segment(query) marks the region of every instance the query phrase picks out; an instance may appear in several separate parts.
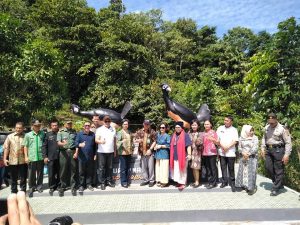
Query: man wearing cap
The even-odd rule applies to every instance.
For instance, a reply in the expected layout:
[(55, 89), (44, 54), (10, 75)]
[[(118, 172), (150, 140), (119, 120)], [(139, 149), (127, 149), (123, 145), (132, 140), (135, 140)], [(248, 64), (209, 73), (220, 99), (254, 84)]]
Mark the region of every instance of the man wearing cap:
[(153, 187), (155, 183), (154, 164), (154, 157), (153, 150), (156, 144), (156, 132), (152, 129), (151, 128), (150, 120), (144, 120), (143, 124), (143, 128), (137, 131), (135, 137), (137, 143), (138, 141), (139, 145), (139, 151), (141, 155), (141, 162), (143, 178), (143, 182), (139, 185), (143, 186), (149, 184), (149, 187)]
[[(239, 139), (238, 132), (236, 128), (232, 126), (233, 122), (233, 118), (231, 115), (227, 115), (224, 119), (224, 125), (217, 128), (217, 134), (219, 138), (218, 143), (219, 147), (218, 151), (220, 156), (221, 169), (222, 173), (222, 183), (219, 188), (223, 188), (228, 185), (228, 182), (230, 184), (232, 192), (236, 192), (235, 183), (235, 172), (234, 167), (236, 155), (236, 143), (237, 145)], [(229, 173), (229, 178), (228, 175), (228, 171)]]
[(22, 146), (24, 139), (25, 134), (24, 133), (24, 126), (23, 122), (17, 122), (15, 126), (15, 132), (8, 135), (5, 141), (3, 146), (4, 150), (4, 155), (3, 157), (4, 161), (4, 165), (9, 168), (8, 169), (11, 179), (11, 193), (16, 193), (18, 192), (17, 183), (18, 178), (20, 178), (20, 190), (26, 192), (27, 167), (25, 160), (24, 147)]
[(71, 120), (66, 120), (65, 125), (64, 123), (64, 128), (59, 131), (57, 135), (57, 139), (58, 145), (60, 148), (59, 163), (60, 161), (60, 182), (59, 195), (61, 198), (64, 194), (65, 189), (67, 188), (69, 184), (70, 184), (72, 195), (75, 196), (76, 194), (76, 190), (78, 183), (78, 164), (77, 159), (74, 158), (75, 151), (76, 145), (75, 141), (76, 137), (76, 131), (72, 128), (73, 124)]
[(42, 149), (43, 153), (44, 163), (47, 164), (48, 168), (48, 175), (49, 193), (52, 197), (54, 190), (58, 189), (59, 181), (59, 148), (57, 142), (57, 134), (59, 129), (58, 124), (58, 122), (54, 120), (50, 124), (51, 131), (47, 132), (45, 138)]
[(107, 185), (111, 187), (115, 187), (115, 183), (114, 183), (112, 175), (113, 173), (113, 159), (116, 154), (116, 130), (111, 125), (111, 120), (109, 116), (104, 116), (103, 121), (104, 121), (104, 125), (100, 127), (96, 130), (95, 141), (98, 145), (97, 154), (98, 166), (98, 170), (97, 172), (101, 190), (105, 190), (106, 186)]
[(284, 166), (288, 163), (292, 148), (291, 137), (289, 131), (282, 125), (278, 122), (277, 117), (275, 113), (270, 113), (268, 116), (268, 124), (265, 128), (261, 146), (261, 153), (265, 161), (265, 166), (267, 171), (271, 177), (273, 185), (270, 195), (273, 196), (277, 196), (279, 193), (279, 189), (283, 188)]
[(24, 146), (25, 160), (28, 164), (28, 177), (29, 191), (28, 195), (29, 197), (33, 197), (33, 193), (36, 189), (39, 193), (43, 192), (43, 175), (44, 163), (42, 153), (42, 146), (44, 141), (45, 135), (45, 134), (41, 129), (41, 125), (40, 121), (36, 120), (35, 119), (32, 123), (32, 131), (28, 133), (26, 133), (24, 139), (23, 144)]

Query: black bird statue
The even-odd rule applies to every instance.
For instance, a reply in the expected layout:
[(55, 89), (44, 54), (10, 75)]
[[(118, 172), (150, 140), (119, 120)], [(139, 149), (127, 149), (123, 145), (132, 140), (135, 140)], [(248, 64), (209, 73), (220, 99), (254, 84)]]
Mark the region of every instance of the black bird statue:
[(171, 89), (168, 84), (162, 84), (161, 86), (163, 94), (163, 98), (167, 109), (168, 116), (175, 121), (182, 121), (184, 122), (184, 126), (185, 128), (189, 128), (192, 120), (196, 119), (201, 122), (206, 121), (204, 120), (210, 119), (210, 111), (208, 105), (206, 104), (201, 105), (201, 106), (197, 114), (196, 114), (186, 107), (174, 101), (169, 97), (169, 93)]
[(121, 124), (122, 121), (130, 110), (132, 106), (130, 102), (126, 102), (121, 113), (119, 113), (113, 110), (104, 108), (91, 109), (87, 111), (81, 111), (79, 106), (74, 104), (71, 105), (71, 109), (74, 114), (78, 114), (83, 116), (91, 118), (92, 116), (97, 115), (101, 117), (108, 115), (114, 123), (119, 124)]

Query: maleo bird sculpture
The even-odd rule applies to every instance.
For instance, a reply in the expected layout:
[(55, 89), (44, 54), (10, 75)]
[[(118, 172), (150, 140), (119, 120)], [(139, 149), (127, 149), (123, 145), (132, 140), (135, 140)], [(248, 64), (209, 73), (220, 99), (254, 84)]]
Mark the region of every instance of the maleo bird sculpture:
[(196, 114), (186, 107), (174, 101), (169, 97), (169, 93), (171, 89), (168, 84), (162, 84), (161, 86), (163, 94), (163, 98), (167, 109), (168, 116), (175, 121), (182, 121), (184, 122), (184, 126), (185, 128), (189, 128), (192, 120), (196, 119), (201, 122), (211, 118), (210, 117), (210, 111), (208, 105), (206, 104), (201, 105), (201, 106), (197, 114)]
[(90, 118), (95, 115), (97, 115), (101, 117), (108, 115), (114, 123), (119, 124), (121, 124), (122, 121), (130, 110), (132, 106), (130, 102), (126, 102), (121, 113), (119, 113), (113, 110), (104, 108), (91, 109), (87, 111), (81, 111), (79, 106), (74, 104), (71, 105), (71, 109), (74, 114), (77, 114)]

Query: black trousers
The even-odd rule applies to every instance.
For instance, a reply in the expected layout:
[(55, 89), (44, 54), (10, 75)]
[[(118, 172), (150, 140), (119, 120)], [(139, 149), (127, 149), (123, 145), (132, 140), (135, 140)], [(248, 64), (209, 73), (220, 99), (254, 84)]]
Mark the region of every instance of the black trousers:
[(207, 173), (208, 183), (212, 185), (216, 185), (217, 183), (218, 177), (218, 173), (216, 160), (217, 156), (215, 155), (211, 155), (213, 156), (203, 156), (204, 165), (206, 169)]
[(62, 189), (66, 189), (70, 184), (71, 189), (76, 189), (78, 185), (79, 181), (78, 177), (78, 161), (73, 158), (73, 156), (75, 152), (75, 150), (67, 149), (69, 150), (62, 150), (61, 149), (59, 158), (60, 168), (60, 188)]
[(265, 166), (267, 171), (271, 178), (273, 182), (273, 190), (278, 191), (283, 184), (284, 172), (284, 165), (282, 161), (282, 159), (284, 155), (285, 149), (283, 148), (275, 148), (266, 151), (266, 155)]
[[(234, 169), (235, 157), (226, 157), (220, 156), (221, 169), (222, 173), (222, 182), (228, 184), (228, 183), (232, 186), (236, 185), (235, 184), (235, 173)], [(228, 178), (228, 173), (229, 171), (229, 176)], [(228, 169), (228, 172), (227, 171)]]
[(112, 176), (113, 170), (113, 161), (114, 153), (97, 153), (98, 163), (98, 179), (100, 184), (104, 184), (106, 182), (112, 182), (113, 180)]
[(40, 161), (29, 162), (28, 167), (28, 178), (29, 190), (32, 191), (35, 189), (41, 190), (43, 187), (43, 179), (44, 161), (42, 160), (38, 160)]
[(11, 185), (11, 193), (16, 193), (18, 192), (17, 183), (18, 178), (20, 178), (20, 190), (26, 192), (26, 184), (28, 167), (27, 164), (20, 164), (18, 165), (9, 165), (8, 168), (9, 173), (10, 177)]
[(93, 162), (94, 167), (93, 165), (93, 174), (92, 183), (94, 187), (97, 187), (99, 183), (97, 174), (98, 166), (98, 162), (99, 161), (95, 160)]
[(81, 187), (85, 187), (91, 185), (92, 185), (93, 176), (94, 168), (94, 160), (89, 160), (84, 162), (80, 161), (79, 160), (78, 166), (79, 164), (79, 179), (80, 185)]
[(59, 184), (59, 160), (57, 159), (53, 160), (48, 161), (48, 180), (49, 188), (54, 190), (58, 188)]

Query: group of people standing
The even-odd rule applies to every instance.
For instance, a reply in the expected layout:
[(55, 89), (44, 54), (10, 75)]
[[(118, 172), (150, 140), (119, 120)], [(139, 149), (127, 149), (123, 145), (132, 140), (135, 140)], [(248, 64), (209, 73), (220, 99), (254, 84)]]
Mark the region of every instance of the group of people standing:
[[(229, 185), (234, 193), (237, 188), (246, 190), (249, 195), (256, 193), (256, 176), (259, 142), (252, 125), (243, 125), (240, 137), (237, 130), (233, 125), (233, 117), (229, 115), (224, 117), (224, 124), (215, 131), (210, 120), (204, 121), (204, 128), (202, 132), (198, 120), (190, 121), (191, 128), (187, 133), (184, 129), (184, 124), (180, 121), (175, 123), (175, 131), (169, 136), (169, 128), (167, 123), (161, 123), (157, 132), (151, 128), (150, 120), (144, 120), (143, 127), (134, 133), (130, 132), (128, 119), (123, 120), (121, 129), (117, 132), (108, 115), (101, 118), (94, 116), (92, 122), (86, 121), (81, 131), (77, 133), (72, 127), (72, 120), (65, 121), (64, 128), (59, 130), (58, 121), (52, 121), (50, 125), (51, 131), (46, 133), (41, 130), (41, 123), (36, 120), (32, 122), (32, 131), (24, 135), (24, 126), (22, 122), (18, 122), (15, 127), (15, 131), (6, 138), (4, 145), (4, 155), (3, 159), (4, 165), (8, 167), (11, 181), (11, 193), (17, 193), (17, 180), (20, 179), (20, 189), (26, 192), (26, 181), (28, 176), (29, 197), (33, 196), (34, 191), (43, 192), (43, 172), (44, 164), (48, 164), (49, 190), (51, 196), (56, 189), (61, 197), (69, 186), (74, 196), (78, 190), (81, 194), (85, 189), (94, 190), (95, 187), (105, 191), (106, 186), (114, 187), (115, 183), (113, 179), (113, 159), (118, 156), (120, 163), (120, 182), (122, 187), (128, 188), (130, 184), (130, 167), (131, 157), (136, 147), (141, 157), (141, 164), (143, 180), (140, 185), (159, 186), (163, 188), (169, 185), (170, 181), (175, 182), (179, 190), (183, 190), (187, 184), (188, 171), (192, 170), (193, 178), (192, 188), (198, 188), (201, 184), (201, 167), (205, 167), (207, 180), (206, 189), (216, 188), (219, 180), (218, 175), (217, 162), (219, 158), (222, 173), (220, 189)], [(265, 129), (261, 145), (262, 155), (266, 160), (266, 167), (273, 181), (271, 196), (276, 196), (283, 185), (284, 165), (288, 163), (288, 159), (291, 152), (291, 138), (289, 132), (277, 120), (277, 116), (273, 113), (268, 115), (268, 124)], [(240, 159), (238, 171), (235, 177), (235, 163), (237, 155)]]

